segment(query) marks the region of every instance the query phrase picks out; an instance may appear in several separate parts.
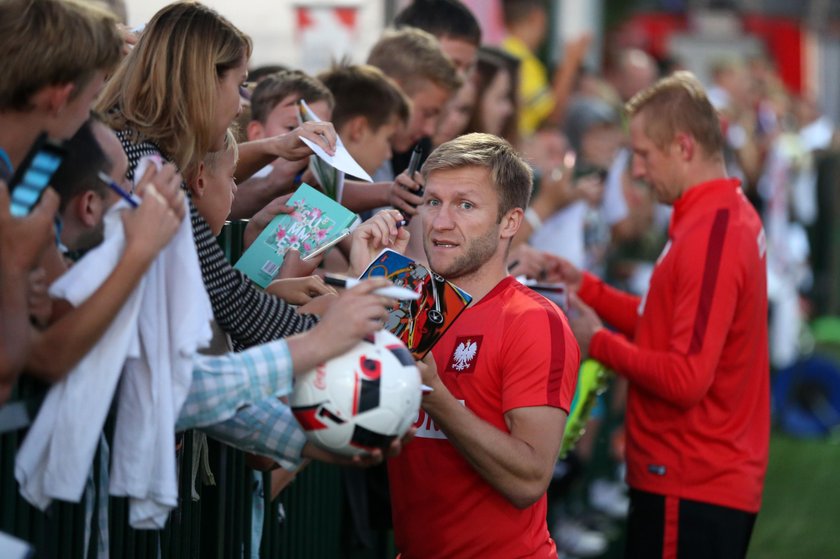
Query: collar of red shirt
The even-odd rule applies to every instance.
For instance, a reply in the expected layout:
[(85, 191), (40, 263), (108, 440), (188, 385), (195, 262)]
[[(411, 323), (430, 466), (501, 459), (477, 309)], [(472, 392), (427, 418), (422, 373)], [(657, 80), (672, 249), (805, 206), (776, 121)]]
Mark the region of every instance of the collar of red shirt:
[(693, 212), (696, 208), (705, 206), (710, 203), (719, 202), (721, 197), (727, 193), (740, 188), (740, 180), (736, 178), (722, 178), (698, 184), (686, 190), (678, 200), (674, 203), (672, 216), (669, 227), (669, 237), (673, 238), (673, 233), (682, 218), (689, 213)]

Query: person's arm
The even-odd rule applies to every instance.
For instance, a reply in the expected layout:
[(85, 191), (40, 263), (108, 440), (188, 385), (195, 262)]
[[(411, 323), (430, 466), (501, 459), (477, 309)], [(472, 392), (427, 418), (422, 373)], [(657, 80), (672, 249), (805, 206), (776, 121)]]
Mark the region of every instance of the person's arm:
[[(82, 304), (64, 315), (42, 332), (37, 332), (26, 368), (27, 373), (50, 382), (58, 381), (71, 370), (102, 336), (161, 250), (175, 234), (184, 215), (183, 194), (173, 205), (153, 187), (142, 187), (143, 202), (136, 210), (124, 210), (122, 216), (126, 241), (124, 252), (116, 266), (104, 283)], [(180, 175), (167, 175), (168, 185), (162, 186), (180, 194)], [(172, 210), (180, 205), (180, 214)]]
[(349, 180), (345, 181), (342, 204), (349, 209), (358, 213), (388, 206), (398, 209), (406, 216), (413, 217), (417, 212), (417, 208), (422, 202), (422, 197), (416, 194), (423, 185), (422, 175), (416, 171), (414, 178), (410, 179), (405, 172), (396, 177), (393, 182), (369, 183)]
[(565, 259), (557, 257), (549, 260), (547, 267), (548, 277), (565, 283), (570, 294), (578, 296), (585, 304), (590, 306), (594, 309), (598, 316), (626, 335), (631, 337), (634, 333), (638, 319), (638, 310), (640, 302), (640, 298), (611, 287), (592, 274), (582, 271)]
[(6, 184), (0, 180), (0, 405), (4, 402), (18, 376), (24, 367), (30, 348), (32, 328), (30, 324), (27, 300), (30, 271), (36, 267), (44, 252), (54, 239), (53, 218), (58, 207), (59, 197), (51, 188), (46, 190), (41, 200), (29, 216), (21, 218), (13, 217), (10, 212), (10, 199)]
[[(740, 294), (739, 277), (750, 256), (744, 253), (737, 257), (736, 249), (724, 250), (718, 265), (708, 260), (706, 241), (694, 244), (690, 254), (683, 245), (683, 253), (671, 255), (676, 261), (672, 283), (674, 306), (672, 315), (668, 320), (668, 348), (663, 350), (642, 349), (621, 336), (602, 329), (594, 333), (590, 347), (590, 354), (642, 389), (682, 408), (689, 408), (702, 399), (711, 385), (733, 318)], [(692, 234), (695, 239), (701, 235), (709, 236), (708, 229), (702, 228), (703, 232)], [(759, 260), (752, 265), (759, 267), (764, 263)], [(730, 238), (729, 243), (737, 244), (736, 240)], [(765, 320), (757, 315), (756, 320)]]
[(230, 353), (219, 356), (196, 355), (193, 359), (193, 378), (188, 396), (180, 412), (176, 427), (178, 431), (206, 426), (226, 421), (234, 417), (241, 408), (267, 398), (285, 396), (291, 392), (293, 376), (311, 370), (317, 365), (343, 353), (362, 339), (378, 330), (387, 315), (386, 304), (394, 302), (372, 293), (375, 289), (389, 284), (383, 277), (365, 282), (343, 293), (325, 314), (323, 320), (311, 330), (289, 338), (253, 347), (240, 353)]
[(561, 442), (579, 365), (579, 351), (557, 310), (532, 311), (518, 318), (505, 337), (504, 346), (499, 350), (502, 360), (498, 365), (502, 371), (502, 402), (507, 432), (481, 419), (457, 400), (438, 376), (433, 359), (427, 358), (420, 366), (424, 383), (432, 387), (432, 391), (423, 396), (422, 406), (446, 435), (449, 441), (481, 477), (517, 508), (529, 507), (544, 494), (550, 480)]
[(551, 478), (552, 466), (556, 460), (567, 415), (562, 409), (543, 406), (518, 408), (505, 413), (509, 434), (501, 431), (478, 417), (455, 399), (439, 380), (431, 380), (426, 375), (423, 380), (433, 388), (433, 392), (424, 397), (423, 407), (476, 472), (516, 507), (525, 508), (537, 501), (544, 493)]
[(258, 178), (252, 177), (237, 185), (237, 190), (229, 217), (229, 220), (250, 219), (274, 199), (291, 193), (294, 187), (294, 179), (305, 169), (308, 160), (306, 158), (296, 161), (289, 161), (282, 159), (276, 159), (271, 164), (273, 168), (268, 176)]
[(612, 287), (590, 273), (584, 273), (582, 283), (578, 293), (581, 299), (593, 308), (600, 318), (626, 336), (631, 338), (634, 334), (639, 318), (639, 306), (641, 302), (641, 298)]
[(249, 178), (255, 173), (279, 157), (291, 161), (300, 160), (312, 154), (312, 150), (300, 139), (305, 138), (320, 146), (329, 154), (334, 154), (337, 136), (333, 125), (328, 122), (307, 122), (292, 131), (277, 136), (247, 142), (239, 144), (239, 158), (236, 171), (236, 179), (238, 183)]

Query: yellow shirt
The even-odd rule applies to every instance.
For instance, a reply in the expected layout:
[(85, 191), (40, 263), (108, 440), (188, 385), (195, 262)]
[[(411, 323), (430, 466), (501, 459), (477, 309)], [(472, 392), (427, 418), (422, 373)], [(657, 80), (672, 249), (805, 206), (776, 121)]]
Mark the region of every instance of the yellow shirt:
[(520, 105), (519, 120), (519, 133), (524, 137), (532, 135), (543, 121), (550, 115), (554, 108), (555, 103), (549, 83), (547, 70), (543, 64), (528, 48), (522, 41), (515, 37), (509, 36), (501, 43), (503, 49), (520, 60), (519, 79), (519, 101)]

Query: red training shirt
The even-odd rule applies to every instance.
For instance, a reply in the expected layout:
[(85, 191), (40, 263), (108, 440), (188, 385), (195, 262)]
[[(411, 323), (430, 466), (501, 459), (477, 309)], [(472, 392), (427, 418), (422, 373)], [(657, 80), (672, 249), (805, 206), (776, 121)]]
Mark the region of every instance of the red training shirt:
[(633, 344), (622, 335), (600, 329), (591, 340), (590, 355), (630, 380), (626, 416), (628, 485), (648, 492), (690, 499), (752, 512), (759, 511), (768, 455), (769, 433), (769, 366), (767, 320), (766, 245), (761, 221), (734, 179), (721, 179), (693, 186), (675, 203), (669, 231), (669, 241), (656, 264), (645, 301), (614, 290), (587, 274), (580, 291), (581, 298), (592, 306), (601, 317), (633, 340)]
[[(516, 408), (535, 406), (559, 407), (567, 412), (574, 393), (579, 363), (579, 349), (564, 316), (554, 304), (508, 276), (475, 305), (465, 310), (435, 346), (433, 352), (442, 381), (455, 397), (480, 418), (503, 431), (508, 432), (503, 413)], [(428, 416), (421, 409), (417, 420), (418, 436), (397, 457), (388, 461), (396, 542), (404, 559), (470, 557), (510, 559), (516, 557), (554, 558), (557, 554), (546, 525), (546, 496), (524, 510), (518, 509), (481, 478)]]

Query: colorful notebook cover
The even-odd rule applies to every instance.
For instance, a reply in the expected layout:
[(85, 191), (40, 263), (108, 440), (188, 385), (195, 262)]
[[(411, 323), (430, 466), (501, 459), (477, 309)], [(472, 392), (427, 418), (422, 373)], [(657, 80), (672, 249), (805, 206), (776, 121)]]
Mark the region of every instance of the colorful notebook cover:
[(297, 249), (303, 258), (320, 246), (341, 234), (343, 230), (352, 228), (358, 216), (334, 201), (319, 191), (304, 183), (298, 189), (287, 204), (296, 208), (292, 214), (281, 214), (275, 217), (236, 263), (234, 267), (244, 273), (259, 286), (264, 288), (276, 277), (287, 249)]
[(390, 311), (385, 327), (403, 341), (416, 359), (422, 359), (472, 300), (471, 296), (451, 283), (409, 258), (390, 249), (385, 249), (368, 267), (359, 279), (383, 275), (397, 285), (403, 286), (421, 293), (421, 297), (414, 301), (400, 300), (399, 306)]

